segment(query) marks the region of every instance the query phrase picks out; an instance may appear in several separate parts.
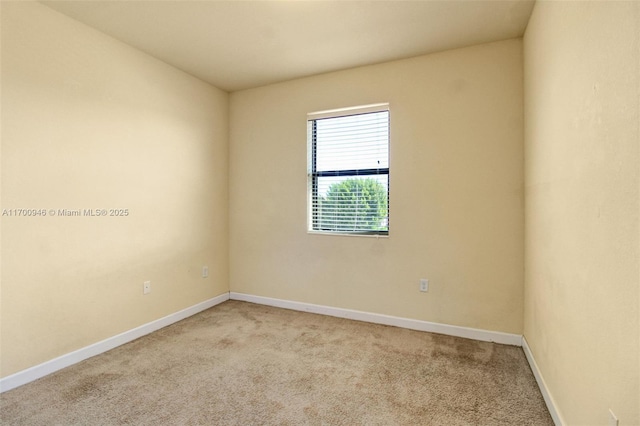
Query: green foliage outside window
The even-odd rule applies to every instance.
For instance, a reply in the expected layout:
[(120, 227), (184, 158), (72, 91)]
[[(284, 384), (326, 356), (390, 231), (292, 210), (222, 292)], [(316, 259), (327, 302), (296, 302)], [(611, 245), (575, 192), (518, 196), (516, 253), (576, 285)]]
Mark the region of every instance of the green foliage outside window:
[(340, 182), (332, 184), (324, 197), (321, 197), (319, 205), (320, 209), (319, 220), (320, 229), (325, 229), (339, 231), (388, 231), (388, 206), (387, 191), (384, 185), (375, 179), (370, 178), (364, 179), (351, 178)]

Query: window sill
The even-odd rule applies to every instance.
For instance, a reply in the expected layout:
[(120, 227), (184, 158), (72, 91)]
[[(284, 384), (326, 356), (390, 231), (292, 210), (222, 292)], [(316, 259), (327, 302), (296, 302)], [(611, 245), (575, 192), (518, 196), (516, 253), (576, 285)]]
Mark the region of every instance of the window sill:
[(315, 235), (337, 236), (354, 237), (380, 238), (388, 238), (390, 234), (363, 233), (343, 232), (316, 231), (312, 230), (308, 230), (306, 234)]

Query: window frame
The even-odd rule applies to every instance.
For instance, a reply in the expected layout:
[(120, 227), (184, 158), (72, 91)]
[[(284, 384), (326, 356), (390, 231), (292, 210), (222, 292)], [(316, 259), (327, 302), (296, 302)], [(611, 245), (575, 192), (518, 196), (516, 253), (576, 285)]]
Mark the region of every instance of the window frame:
[[(378, 104), (309, 113), (307, 117), (308, 161), (308, 233), (317, 234), (385, 237), (389, 235), (390, 209), (389, 203), (390, 193), (390, 153), (391, 137), (390, 110), (388, 102)], [(317, 171), (317, 120), (345, 117), (375, 113), (387, 112), (387, 167), (375, 168), (339, 170), (331, 170)], [(347, 176), (387, 176), (386, 190), (387, 202), (386, 230), (343, 230), (321, 229), (319, 225), (320, 217), (315, 201), (318, 196), (318, 179), (324, 177), (344, 177)]]

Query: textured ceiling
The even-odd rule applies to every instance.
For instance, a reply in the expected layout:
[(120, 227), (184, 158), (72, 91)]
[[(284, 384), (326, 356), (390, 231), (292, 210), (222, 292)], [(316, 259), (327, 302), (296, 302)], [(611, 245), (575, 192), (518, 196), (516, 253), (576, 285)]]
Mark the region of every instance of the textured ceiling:
[(423, 1), (193, 1), (42, 1), (48, 6), (120, 40), (224, 90), (233, 91), (315, 74), (404, 58), (460, 47), (517, 37), (523, 34), (533, 7), (533, 0), (495, 1), (471, 0)]

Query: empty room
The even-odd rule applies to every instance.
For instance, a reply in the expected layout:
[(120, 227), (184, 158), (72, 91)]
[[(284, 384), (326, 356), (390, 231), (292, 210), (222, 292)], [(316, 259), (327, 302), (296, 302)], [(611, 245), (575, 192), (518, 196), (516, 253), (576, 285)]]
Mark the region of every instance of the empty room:
[(183, 425), (640, 425), (640, 1), (367, 1), (0, 1), (0, 130), (1, 142), (0, 423), (4, 425)]

